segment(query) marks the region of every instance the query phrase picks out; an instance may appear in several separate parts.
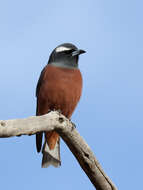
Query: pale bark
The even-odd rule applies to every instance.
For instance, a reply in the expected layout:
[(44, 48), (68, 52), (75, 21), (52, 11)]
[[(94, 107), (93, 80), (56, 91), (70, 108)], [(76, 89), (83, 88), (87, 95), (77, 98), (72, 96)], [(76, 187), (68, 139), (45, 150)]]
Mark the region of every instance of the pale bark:
[(51, 112), (47, 114), (42, 116), (35, 116), (24, 119), (2, 120), (0, 120), (0, 138), (4, 137), (8, 137), (24, 135), (32, 135), (38, 132), (55, 130), (60, 135), (67, 145), (76, 158), (82, 168), (89, 178), (92, 183), (96, 188), (98, 190), (118, 190), (115, 186), (104, 172), (100, 165), (95, 156), (92, 152), (90, 148), (83, 138), (80, 135), (71, 122), (61, 114), (57, 112)]

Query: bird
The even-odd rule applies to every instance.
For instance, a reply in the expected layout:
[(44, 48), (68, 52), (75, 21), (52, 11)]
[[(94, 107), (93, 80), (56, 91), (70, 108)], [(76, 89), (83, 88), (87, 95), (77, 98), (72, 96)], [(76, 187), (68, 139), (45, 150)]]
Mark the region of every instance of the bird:
[[(79, 55), (85, 53), (86, 51), (77, 48), (74, 44), (70, 43), (63, 43), (55, 48), (50, 55), (47, 65), (42, 70), (37, 84), (36, 91), (37, 103), (36, 112), (36, 116), (43, 115), (55, 110), (60, 111), (63, 115), (69, 119), (71, 119), (72, 114), (74, 111), (80, 99), (82, 91), (82, 75), (79, 68), (78, 63), (79, 59)], [(60, 153), (60, 138), (58, 134), (54, 131), (45, 132), (45, 140), (42, 148), (42, 142), (43, 132), (36, 133), (36, 146), (38, 154), (42, 149), (43, 158), (42, 159), (42, 168), (46, 168), (51, 165), (58, 168), (61, 164)]]

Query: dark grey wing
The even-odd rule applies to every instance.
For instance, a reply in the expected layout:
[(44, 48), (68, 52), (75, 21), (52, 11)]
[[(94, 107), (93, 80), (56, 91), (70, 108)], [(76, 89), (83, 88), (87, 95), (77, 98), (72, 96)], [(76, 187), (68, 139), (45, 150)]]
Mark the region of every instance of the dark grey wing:
[[(44, 67), (44, 68), (41, 72), (37, 85), (36, 90), (37, 103), (36, 112), (36, 116), (40, 115), (40, 113), (38, 111), (38, 105), (39, 107), (38, 102), (39, 102), (38, 97), (40, 92), (40, 88), (43, 80), (43, 77), (45, 70), (46, 67)], [(42, 140), (43, 134), (44, 133), (40, 132), (36, 134), (36, 147), (38, 154), (41, 150), (42, 144)]]
[[(36, 88), (36, 96), (37, 98), (40, 90), (41, 84), (43, 80), (43, 76), (46, 68), (46, 65), (41, 72), (40, 75)], [(37, 116), (37, 113), (36, 114)]]

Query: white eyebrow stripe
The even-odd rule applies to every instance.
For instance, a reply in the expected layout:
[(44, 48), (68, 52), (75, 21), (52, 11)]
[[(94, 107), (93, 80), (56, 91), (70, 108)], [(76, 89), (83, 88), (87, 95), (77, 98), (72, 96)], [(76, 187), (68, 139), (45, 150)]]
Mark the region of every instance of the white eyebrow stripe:
[(57, 48), (56, 47), (56, 52), (61, 52), (70, 50), (72, 48), (63, 47), (65, 46), (61, 46)]

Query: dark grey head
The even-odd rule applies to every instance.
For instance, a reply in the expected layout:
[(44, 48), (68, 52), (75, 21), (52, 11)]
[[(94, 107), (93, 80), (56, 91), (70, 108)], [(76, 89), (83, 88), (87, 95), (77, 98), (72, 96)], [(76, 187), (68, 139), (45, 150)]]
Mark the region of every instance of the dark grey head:
[(85, 51), (83, 50), (78, 49), (76, 46), (70, 43), (65, 43), (63, 44), (62, 44), (55, 48), (51, 54), (49, 59), (48, 64), (50, 64), (54, 66), (65, 68), (74, 69), (78, 68), (78, 59), (80, 54), (85, 53)]

